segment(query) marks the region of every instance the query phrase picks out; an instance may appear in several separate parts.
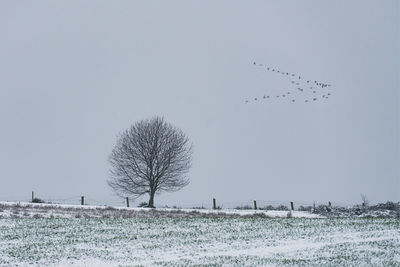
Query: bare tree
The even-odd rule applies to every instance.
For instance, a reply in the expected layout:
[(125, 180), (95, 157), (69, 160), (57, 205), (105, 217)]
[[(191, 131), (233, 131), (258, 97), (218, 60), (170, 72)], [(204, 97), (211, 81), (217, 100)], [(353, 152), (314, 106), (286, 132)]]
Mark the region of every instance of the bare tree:
[(367, 208), (369, 205), (369, 201), (367, 197), (365, 196), (367, 195), (361, 194), (362, 203), (362, 207), (365, 208)]
[(131, 126), (130, 128), (121, 133), (113, 150), (109, 158), (111, 166), (110, 173), (109, 185), (118, 196), (125, 197), (127, 196), (136, 198), (146, 194), (150, 196), (148, 204), (149, 207), (154, 207), (154, 197), (156, 193), (177, 191), (190, 183), (186, 175), (191, 166), (192, 156), (193, 150), (188, 138), (181, 130), (164, 121), (162, 117), (153, 117), (153, 118), (140, 121)]

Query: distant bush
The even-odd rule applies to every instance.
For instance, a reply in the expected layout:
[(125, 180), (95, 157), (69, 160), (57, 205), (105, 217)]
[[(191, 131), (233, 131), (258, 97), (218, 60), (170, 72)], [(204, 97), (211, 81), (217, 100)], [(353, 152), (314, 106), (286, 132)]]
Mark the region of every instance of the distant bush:
[(276, 206), (268, 205), (262, 208), (261, 207), (258, 209), (263, 210), (272, 210), (283, 211), (287, 211), (290, 209), (287, 206), (283, 205)]
[(362, 203), (362, 207), (365, 208), (367, 208), (369, 205), (369, 201), (367, 197), (366, 196), (366, 195), (361, 194)]
[(249, 205), (245, 205), (243, 206), (239, 206), (235, 207), (235, 209), (240, 210), (249, 210), (253, 209), (253, 207)]
[(261, 211), (262, 210), (275, 210), (275, 207), (271, 205), (267, 205), (267, 206), (261, 208), (260, 206)]
[(285, 210), (286, 211), (290, 209), (286, 206), (284, 205), (280, 205), (275, 209), (278, 210)]
[(316, 209), (313, 209), (313, 213), (321, 214), (324, 213), (329, 212), (331, 211), (331, 207), (330, 207), (326, 205), (319, 205), (314, 208)]
[(198, 207), (200, 206), (195, 207), (197, 206), (191, 208), (193, 209), (197, 209), (195, 210), (200, 209), (205, 209), (205, 207), (204, 206)]
[(306, 211), (311, 212), (313, 208), (312, 206), (299, 206), (298, 210), (301, 211)]
[(35, 198), (30, 202), (33, 203), (45, 203), (45, 201), (39, 198)]
[(388, 210), (395, 211), (400, 210), (400, 202), (398, 203), (396, 203), (389, 201), (385, 203), (380, 203), (376, 205), (372, 206), (369, 207), (370, 210)]
[(370, 205), (367, 201), (363, 201), (363, 203), (356, 205), (352, 207), (344, 207), (320, 205), (316, 207), (313, 211), (314, 213), (329, 217), (353, 217), (353, 216), (370, 218), (375, 217), (385, 217), (400, 218), (400, 202), (396, 203), (389, 201), (385, 203), (381, 203), (374, 205)]

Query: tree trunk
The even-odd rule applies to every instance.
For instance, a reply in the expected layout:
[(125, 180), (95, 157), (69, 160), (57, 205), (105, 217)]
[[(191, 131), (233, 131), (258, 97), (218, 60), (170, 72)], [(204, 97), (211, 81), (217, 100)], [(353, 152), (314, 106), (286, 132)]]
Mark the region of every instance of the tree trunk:
[(154, 195), (155, 193), (154, 192), (150, 192), (150, 197), (148, 207), (153, 208), (154, 208)]

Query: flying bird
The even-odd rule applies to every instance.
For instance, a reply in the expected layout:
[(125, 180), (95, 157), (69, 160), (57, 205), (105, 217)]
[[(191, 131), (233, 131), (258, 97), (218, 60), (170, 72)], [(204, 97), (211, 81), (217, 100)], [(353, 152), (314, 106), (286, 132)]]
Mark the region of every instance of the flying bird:
[[(295, 84), (296, 86), (300, 86), (301, 80), (303, 80), (309, 84), (309, 91), (310, 89), (314, 95), (315, 93), (314, 97), (310, 97), (310, 99), (306, 99), (304, 100), (306, 103), (312, 101), (317, 101), (319, 96), (319, 91), (317, 90), (318, 88), (314, 89), (314, 88), (310, 83), (314, 82), (315, 86), (319, 86), (318, 87), (323, 89), (331, 86), (331, 84), (323, 83), (324, 82), (319, 82), (316, 80), (309, 80), (299, 74), (286, 72), (285, 71), (276, 69), (261, 63), (257, 63), (255, 60), (252, 65), (259, 66), (263, 66), (269, 71), (280, 73), (283, 75), (291, 76), (290, 80), (291, 84)], [(285, 97), (291, 95), (291, 91), (287, 91), (287, 93), (281, 94), (276, 95), (276, 98), (283, 97)], [(263, 95), (262, 97), (258, 98), (254, 98), (254, 101), (259, 101), (257, 100), (273, 97), (273, 95)], [(329, 92), (325, 92), (321, 97), (325, 99), (326, 97), (326, 99), (332, 94)], [(303, 93), (304, 89), (300, 87), (296, 88)], [(293, 98), (289, 100), (292, 102), (296, 102), (295, 98)], [(249, 103), (249, 99), (248, 98), (245, 102), (245, 103)], [(293, 90), (293, 97), (295, 96), (295, 92)]]

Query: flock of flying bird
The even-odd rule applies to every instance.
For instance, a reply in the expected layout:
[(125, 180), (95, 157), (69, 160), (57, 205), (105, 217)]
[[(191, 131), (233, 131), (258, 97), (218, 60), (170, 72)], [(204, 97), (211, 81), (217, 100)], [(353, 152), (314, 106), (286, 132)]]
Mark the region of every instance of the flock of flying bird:
[[(275, 98), (288, 99), (292, 102), (301, 101), (303, 100), (306, 103), (313, 101), (317, 101), (323, 99), (328, 99), (332, 94), (328, 89), (333, 85), (320, 82), (315, 80), (311, 80), (305, 79), (300, 75), (283, 71), (278, 69), (267, 66), (263, 64), (258, 64), (257, 62), (253, 62), (254, 66), (265, 68), (269, 72), (281, 75), (284, 77), (288, 77), (291, 81), (292, 88), (282, 93), (278, 94), (266, 94), (261, 97), (263, 98), (254, 97), (253, 99), (254, 101), (269, 100)], [(299, 100), (299, 94), (306, 96)], [(252, 100), (245, 100), (245, 103), (248, 103)], [(324, 89), (320, 93), (319, 89)], [(309, 94), (306, 94), (308, 90)], [(298, 94), (296, 99), (296, 93)]]

